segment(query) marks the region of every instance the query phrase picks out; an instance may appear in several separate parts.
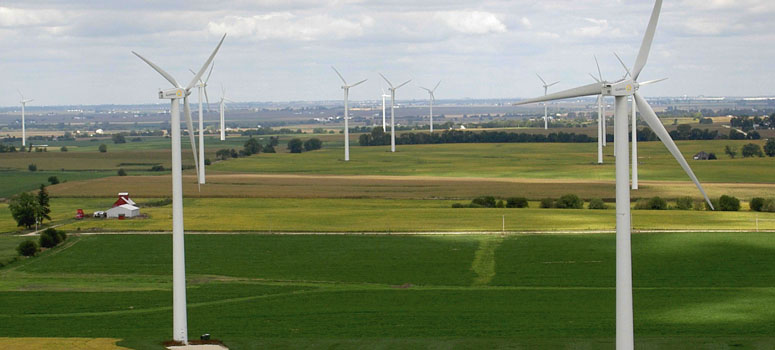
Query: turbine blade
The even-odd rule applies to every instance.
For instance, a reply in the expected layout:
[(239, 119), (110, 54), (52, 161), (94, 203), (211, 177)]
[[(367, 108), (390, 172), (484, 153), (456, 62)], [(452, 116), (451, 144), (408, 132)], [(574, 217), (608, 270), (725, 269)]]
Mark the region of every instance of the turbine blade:
[(559, 83), (561, 81), (557, 81), (557, 82), (552, 83), (548, 85), (547, 84), (547, 88), (555, 85)]
[(331, 66), (331, 67), (339, 77), (342, 81), (345, 86), (347, 85), (347, 83), (343, 77), (340, 73), (335, 67)]
[(440, 85), (441, 81), (442, 80), (438, 81), (438, 82), (431, 91), (434, 92), (435, 92), (439, 85)]
[(410, 82), (412, 81), (410, 80), (409, 80), (405, 82), (394, 88), (397, 89), (409, 83)]
[(601, 84), (597, 83), (591, 84), (563, 91), (546, 95), (541, 97), (525, 100), (518, 102), (513, 105), (523, 105), (532, 103), (541, 102), (586, 96), (600, 95), (602, 91)]
[(367, 81), (369, 79), (365, 79), (363, 80), (358, 82), (350, 86), (350, 87), (354, 87)]
[(542, 82), (545, 87), (547, 85), (545, 80), (537, 73), (536, 74), (536, 75)]
[(599, 74), (599, 81), (601, 82), (605, 80), (603, 79), (600, 67), (599, 62), (595, 55), (593, 55), (593, 56), (595, 60), (596, 64)]
[(206, 86), (206, 84), (209, 80), (213, 70), (214, 66), (214, 60), (210, 66), (210, 69), (208, 74), (204, 82)]
[(225, 33), (214, 50), (195, 76), (186, 88), (186, 91), (190, 89), (195, 85), (197, 81), (199, 81), (206, 70), (210, 65), (225, 39), (226, 35)]
[(695, 184), (704, 197), (711, 209), (715, 210), (707, 194), (678, 148), (661, 122), (651, 107), (641, 95), (637, 91), (634, 95), (638, 109), (640, 112), (643, 119), (660, 139)]
[(432, 93), (432, 90), (429, 89), (421, 86), (418, 87), (430, 93)]
[(623, 61), (618, 55), (615, 51), (614, 54), (623, 67), (626, 72), (625, 78), (628, 74), (631, 78), (632, 76), (632, 75), (630, 71), (626, 65)]
[(210, 107), (209, 98), (207, 93), (207, 89), (205, 86), (203, 89), (206, 100), (207, 108), (208, 113), (210, 111)]
[(380, 73), (378, 73), (388, 84), (392, 90), (393, 86), (392, 83), (383, 75)]
[(197, 156), (197, 146), (195, 142), (193, 124), (192, 120), (190, 107), (188, 103), (188, 99), (187, 95), (184, 99), (184, 112), (186, 120), (187, 128), (189, 133), (189, 137), (194, 157), (194, 161), (197, 174), (197, 179), (200, 180), (199, 177), (200, 174), (199, 169), (199, 164)]
[(25, 99), (23, 94), (22, 93), (18, 88), (17, 91), (21, 98), (21, 100), (24, 100)]
[(640, 86), (648, 85), (660, 82), (668, 79), (670, 78), (661, 78), (663, 79), (659, 79), (643, 82), (644, 83), (639, 83)]
[(646, 32), (638, 55), (632, 71), (632, 78), (637, 81), (639, 75), (646, 64), (648, 58), (655, 33), (661, 10), (662, 0), (656, 0)]
[(160, 74), (167, 80), (175, 87), (179, 88), (181, 87), (179, 83), (168, 73), (158, 66), (149, 60), (145, 58), (137, 53), (133, 51), (131, 52), (150, 66)]
[(592, 79), (599, 83), (600, 82), (601, 82), (600, 80), (590, 73), (589, 74), (591, 78), (592, 76)]

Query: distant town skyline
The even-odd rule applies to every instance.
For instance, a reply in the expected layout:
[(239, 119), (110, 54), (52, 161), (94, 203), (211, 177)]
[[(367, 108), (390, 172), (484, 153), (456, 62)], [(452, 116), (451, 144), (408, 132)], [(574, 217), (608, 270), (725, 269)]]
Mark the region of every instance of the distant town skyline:
[[(221, 82), (230, 98), (237, 101), (313, 101), (341, 99), (341, 82), (329, 66), (334, 65), (350, 80), (370, 79), (350, 95), (352, 100), (378, 99), (385, 85), (378, 72), (399, 81), (414, 80), (398, 93), (397, 99), (424, 99), (428, 94), (418, 87), (443, 82), (436, 95), (439, 100), (469, 98), (479, 99), (533, 97), (544, 93), (535, 72), (552, 81), (561, 80), (553, 92), (593, 81), (581, 72), (597, 73), (593, 55), (599, 56), (605, 79), (618, 79), (625, 73), (612, 54), (616, 52), (631, 66), (654, 1), (553, 0), (539, 1), (399, 1), (384, 2), (349, 0), (329, 1), (190, 1), (176, 0), (159, 3), (140, 1), (111, 1), (99, 2), (47, 0), (35, 1), (6, 0), (0, 6), (0, 106), (18, 105), (18, 88), (37, 105), (149, 104), (158, 102), (156, 90), (170, 85), (129, 52), (135, 49), (181, 80), (191, 77), (187, 69), (201, 64), (223, 33), (229, 33), (216, 61), (208, 93), (212, 102), (220, 98)], [(775, 2), (768, 0), (666, 0), (645, 80), (667, 77), (671, 80), (643, 88), (644, 96), (756, 96), (773, 94), (769, 87), (775, 77), (775, 46), (770, 22), (775, 12)]]

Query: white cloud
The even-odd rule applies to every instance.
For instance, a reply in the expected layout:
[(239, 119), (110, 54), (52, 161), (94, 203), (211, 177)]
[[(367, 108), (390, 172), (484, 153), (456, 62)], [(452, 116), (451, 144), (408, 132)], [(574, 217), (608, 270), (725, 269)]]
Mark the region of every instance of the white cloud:
[(478, 34), (503, 33), (507, 31), (506, 25), (493, 13), (480, 11), (446, 11), (436, 13), (435, 17), (443, 22), (449, 27), (454, 30), (466, 34)]
[(526, 17), (522, 17), (520, 21), (521, 24), (527, 29), (532, 29), (532, 22)]
[(63, 23), (63, 15), (60, 11), (54, 10), (33, 10), (13, 8), (4, 7), (0, 7), (0, 27), (16, 27), (39, 26), (54, 26)]
[(362, 36), (366, 30), (374, 25), (374, 20), (369, 16), (363, 16), (356, 21), (336, 18), (326, 15), (297, 15), (290, 12), (276, 12), (248, 17), (238, 16), (228, 16), (218, 21), (210, 21), (207, 26), (210, 33), (217, 34), (228, 32), (231, 36), (240, 37), (246, 37), (259, 40), (272, 39), (283, 39), (307, 41), (314, 40), (339, 39)]

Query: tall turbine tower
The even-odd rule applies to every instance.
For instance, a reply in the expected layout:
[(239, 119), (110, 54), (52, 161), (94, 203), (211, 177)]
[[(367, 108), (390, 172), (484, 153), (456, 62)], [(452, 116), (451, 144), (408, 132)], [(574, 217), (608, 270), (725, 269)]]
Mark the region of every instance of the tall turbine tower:
[(383, 132), (386, 132), (386, 113), (385, 98), (391, 96), (385, 94), (384, 90), (382, 90), (382, 96), (381, 94), (382, 100), (382, 124)]
[(398, 87), (393, 87), (392, 83), (380, 73), (378, 74), (388, 83), (391, 96), (391, 152), (395, 152), (395, 123), (394, 119), (395, 97), (395, 93), (397, 89), (409, 83), (412, 80), (409, 80), (397, 86)]
[(186, 299), (185, 260), (184, 235), (183, 204), (181, 147), (180, 112), (179, 99), (183, 99), (185, 116), (195, 163), (197, 163), (197, 157), (196, 146), (193, 133), (193, 127), (188, 100), (190, 92), (212, 61), (222, 44), (226, 35), (224, 35), (212, 53), (191, 82), (184, 88), (168, 73), (155, 64), (133, 51), (135, 55), (145, 62), (172, 84), (175, 88), (159, 91), (159, 99), (170, 99), (172, 166), (173, 234), (173, 340), (188, 344), (188, 337)]
[(439, 85), (441, 81), (439, 81), (432, 90), (424, 87), (420, 87), (421, 89), (426, 90), (429, 94), (429, 103), (430, 109), (429, 113), (430, 121), (430, 133), (433, 133), (433, 103), (435, 100), (435, 96), (434, 94)]
[(34, 101), (33, 99), (25, 99), (21, 91), (17, 90), (21, 98), (20, 102), (22, 109), (21, 108), (22, 130), (22, 147), (26, 146), (26, 135), (25, 114), (25, 108), (27, 103)]
[[(559, 81), (549, 84), (547, 84), (545, 80), (539, 75), (536, 73), (537, 77), (542, 81), (545, 92), (544, 96), (546, 96), (548, 92), (548, 88), (559, 83)], [(545, 110), (544, 119), (545, 125), (545, 129), (548, 129), (548, 107), (546, 103), (544, 103)]]
[[(207, 101), (208, 109), (209, 112), (209, 99), (206, 88), (211, 74), (214, 67), (214, 63), (210, 65), (210, 70), (205, 80), (199, 79), (196, 85), (198, 89), (199, 125), (199, 184), (205, 184), (206, 181), (205, 176), (205, 165), (204, 142), (204, 134), (203, 111), (203, 103), (202, 98), (204, 90), (204, 96)], [(195, 77), (197, 73), (189, 69)]]
[[(597, 142), (598, 164), (603, 164), (603, 147), (605, 144), (606, 133), (605, 132), (604, 125), (605, 121), (603, 113), (603, 98), (602, 93), (597, 99), (598, 114), (597, 133), (598, 138)], [(598, 83), (607, 83), (603, 78), (599, 63), (596, 57), (594, 57), (596, 64), (599, 78), (597, 78), (591, 74), (589, 75)]]
[(616, 337), (617, 350), (634, 349), (632, 294), (631, 222), (630, 210), (629, 155), (627, 144), (629, 122), (627, 98), (633, 97), (643, 118), (659, 138), (699, 189), (711, 209), (714, 209), (702, 186), (657, 116), (651, 107), (638, 91), (639, 87), (653, 82), (638, 83), (637, 80), (647, 61), (662, 6), (662, 0), (656, 0), (650, 20), (637, 58), (629, 76), (613, 83), (603, 82), (583, 86), (542, 97), (523, 101), (517, 104), (524, 104), (587, 96), (613, 96), (615, 100), (615, 128), (616, 174)]
[(344, 85), (340, 88), (342, 88), (344, 92), (344, 133), (345, 155), (345, 161), (349, 161), (349, 131), (348, 118), (349, 120), (348, 111), (349, 110), (348, 101), (349, 89), (362, 83), (368, 80), (366, 79), (358, 82), (352, 85), (347, 85), (346, 81), (338, 71), (332, 65), (332, 68), (342, 81)]
[(220, 141), (226, 141), (225, 126), (225, 113), (226, 105), (224, 101), (235, 102), (225, 97), (225, 90), (222, 84), (221, 86), (221, 92), (222, 90), (221, 98), (219, 103), (220, 121)]

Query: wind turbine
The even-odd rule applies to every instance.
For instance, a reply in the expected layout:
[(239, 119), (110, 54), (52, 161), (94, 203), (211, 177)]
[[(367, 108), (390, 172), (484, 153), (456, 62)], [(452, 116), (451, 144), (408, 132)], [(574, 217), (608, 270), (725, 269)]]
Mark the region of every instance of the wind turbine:
[[(209, 100), (206, 88), (211, 74), (214, 67), (214, 62), (210, 66), (210, 70), (207, 77), (204, 81), (200, 78), (197, 83), (198, 92), (199, 116), (199, 184), (205, 184), (206, 181), (205, 176), (204, 133), (202, 94), (204, 90), (204, 96), (207, 101), (208, 109), (209, 112)], [(197, 73), (190, 69), (189, 70), (195, 77)]]
[(21, 98), (20, 103), (22, 107), (21, 113), (22, 125), (22, 147), (26, 146), (26, 136), (25, 115), (25, 108), (27, 103), (34, 101), (34, 99), (26, 99), (23, 95), (20, 90), (17, 90)]
[(626, 77), (613, 83), (605, 82), (595, 83), (540, 97), (519, 102), (518, 105), (562, 99), (598, 95), (615, 97), (615, 131), (616, 171), (616, 339), (617, 349), (634, 349), (632, 294), (631, 222), (630, 209), (629, 164), (629, 153), (627, 148), (628, 132), (628, 97), (633, 97), (643, 118), (678, 162), (700, 191), (711, 209), (714, 209), (706, 193), (681, 153), (652, 108), (638, 91), (639, 87), (653, 82), (638, 83), (637, 80), (647, 61), (661, 10), (662, 0), (656, 0), (647, 29), (634, 65)]
[(226, 108), (225, 101), (233, 102), (233, 101), (226, 98), (225, 95), (225, 89), (221, 85), (222, 95), (219, 103), (220, 115), (220, 138), (221, 142), (226, 140), (225, 131), (225, 110)]
[[(604, 128), (605, 122), (603, 114), (603, 98), (602, 94), (597, 98), (598, 110), (598, 123), (597, 127), (598, 137), (597, 144), (598, 160), (598, 164), (603, 164), (603, 147), (605, 143), (606, 134)], [(599, 79), (590, 73), (590, 76), (598, 83), (604, 83), (605, 81), (603, 78), (597, 58), (595, 56), (595, 61), (597, 66)]]
[(188, 100), (191, 88), (195, 86), (210, 64), (227, 36), (224, 34), (217, 46), (191, 82), (185, 87), (181, 86), (171, 75), (155, 64), (133, 51), (132, 53), (149, 65), (172, 84), (175, 88), (159, 91), (159, 99), (170, 99), (172, 165), (173, 221), (173, 340), (188, 344), (187, 312), (186, 305), (185, 257), (184, 238), (183, 202), (182, 176), (180, 114), (179, 99), (183, 99), (185, 116), (195, 163), (197, 163), (197, 157), (196, 146), (193, 133), (193, 127)]
[(347, 83), (340, 73), (332, 65), (331, 69), (332, 68), (342, 81), (344, 85), (341, 87), (344, 92), (344, 133), (345, 155), (345, 161), (349, 161), (349, 143), (348, 108), (349, 110), (348, 101), (349, 89), (358, 85), (368, 80), (366, 79), (358, 82), (352, 85), (347, 85)]
[(435, 97), (434, 94), (436, 90), (440, 84), (441, 81), (439, 81), (432, 90), (424, 87), (419, 87), (424, 90), (425, 90), (429, 93), (430, 109), (429, 113), (430, 119), (430, 133), (433, 133), (433, 102), (435, 101)]
[[(546, 96), (548, 92), (548, 88), (559, 83), (559, 81), (549, 84), (547, 84), (545, 80), (539, 75), (536, 73), (537, 77), (542, 81), (545, 92), (544, 96)], [(544, 119), (545, 125), (545, 129), (548, 129), (548, 107), (546, 103), (544, 103), (545, 111)]]
[(387, 82), (390, 87), (389, 88), (391, 95), (391, 152), (395, 152), (395, 127), (394, 116), (395, 98), (395, 94), (396, 90), (405, 85), (409, 83), (411, 79), (397, 86), (398, 87), (393, 87), (392, 83), (383, 75), (380, 72), (379, 75)]
[(391, 96), (385, 94), (384, 89), (382, 89), (382, 96), (381, 94), (382, 100), (382, 122), (383, 132), (386, 132), (386, 115), (385, 98)]

